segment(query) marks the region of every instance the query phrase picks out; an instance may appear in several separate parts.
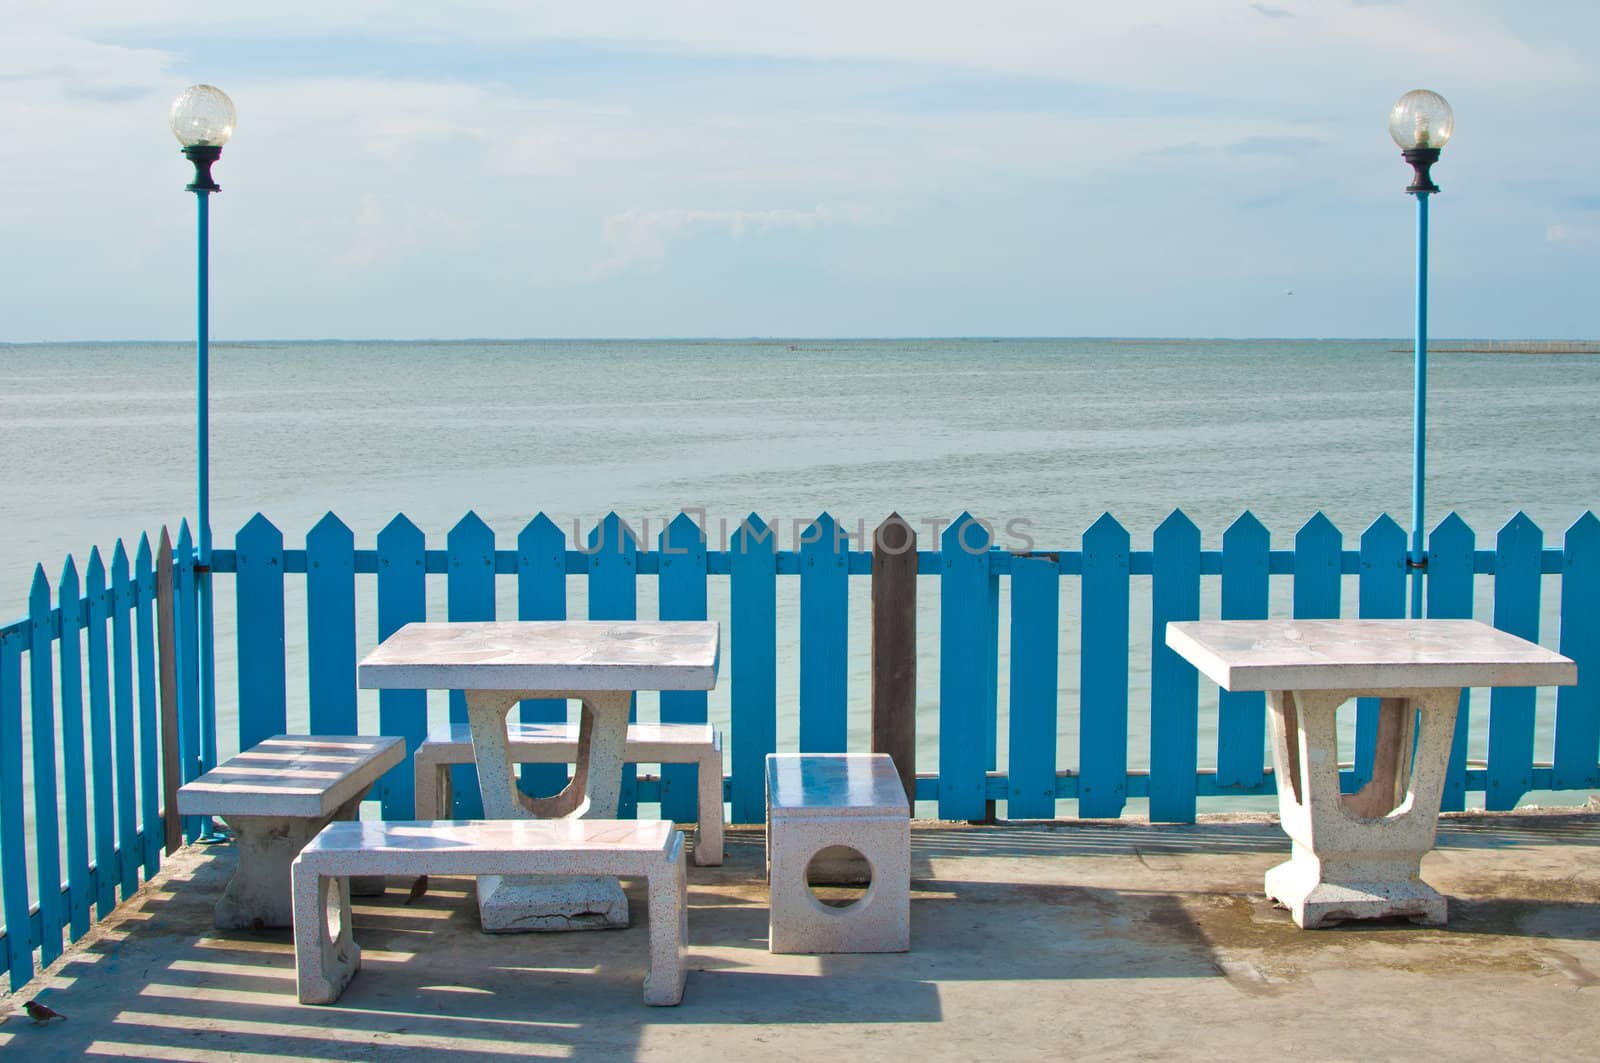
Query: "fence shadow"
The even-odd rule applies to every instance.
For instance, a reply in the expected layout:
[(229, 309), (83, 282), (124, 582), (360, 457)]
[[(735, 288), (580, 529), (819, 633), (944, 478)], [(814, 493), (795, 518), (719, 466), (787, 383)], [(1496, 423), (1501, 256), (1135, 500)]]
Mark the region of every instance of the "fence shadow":
[[(1600, 984), (1582, 959), (1600, 931), (1591, 875), (1550, 876), (1562, 855), (1533, 852), (1513, 859), (1469, 850), (1565, 845), (1600, 831), (1600, 817), (1453, 817), (1443, 833), (1466, 857), (1455, 862), (1450, 925), (1441, 929), (1371, 923), (1306, 933), (1246, 883), (1288, 844), (1270, 820), (1181, 826), (1071, 823), (920, 829), (914, 833), (911, 953), (780, 957), (766, 952), (767, 914), (761, 834), (744, 828), (730, 832), (723, 868), (691, 868), (690, 973), (682, 1006), (652, 1010), (640, 998), (648, 950), (648, 922), (642, 884), (627, 883), (635, 924), (626, 930), (552, 935), (482, 935), (469, 878), (439, 878), (412, 904), (400, 879), (381, 898), (357, 898), (353, 914), (364, 967), (334, 1006), (298, 1004), (290, 930), (220, 932), (211, 927), (212, 907), (235, 863), (231, 845), (180, 853), (169, 873), (77, 949), (39, 995), (70, 1020), (41, 1027), (16, 1018), (0, 1029), (0, 1042), (43, 1059), (101, 1055), (172, 1059), (196, 1053), (348, 1060), (388, 1051), (457, 1057), (627, 1058), (695, 1027), (700, 1040), (731, 1024), (772, 1026), (931, 1024), (969, 1013), (992, 983), (1026, 983), (1035, 999), (1071, 998), (1074, 983), (1129, 980), (1129, 986), (1220, 978), (1246, 993), (1267, 992), (1318, 969), (1471, 964), (1510, 971), (1549, 970), (1581, 985)], [(1128, 876), (1109, 860), (1084, 879), (1055, 857), (1125, 857)], [(1151, 854), (1171, 854), (1152, 878)]]

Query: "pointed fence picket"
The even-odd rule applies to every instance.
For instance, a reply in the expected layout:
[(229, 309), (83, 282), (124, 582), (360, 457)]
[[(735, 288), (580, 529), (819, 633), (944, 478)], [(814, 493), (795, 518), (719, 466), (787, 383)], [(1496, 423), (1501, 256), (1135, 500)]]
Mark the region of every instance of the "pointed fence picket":
[(1149, 806), (1152, 822), (1192, 822), (1196, 813), (1198, 750), (1198, 673), (1194, 666), (1165, 645), (1165, 633), (1168, 622), (1199, 619), (1200, 564), (1200, 530), (1178, 509), (1157, 528), (1153, 538)]
[[(1426, 573), (1426, 613), (1428, 617), (1442, 619), (1466, 619), (1472, 617), (1475, 552), (1475, 534), (1458, 515), (1451, 513), (1433, 532), (1429, 538)], [(1467, 760), (1470, 729), (1470, 691), (1464, 689), (1460, 699), (1441, 805), (1443, 811), (1462, 811), (1465, 807)]]
[(847, 752), (848, 544), (840, 541), (840, 529), (833, 517), (824, 512), (800, 535), (800, 608), (799, 751), (826, 753)]
[(86, 933), (91, 924), (90, 901), (90, 870), (88, 836), (84, 726), (84, 708), (81, 648), (80, 582), (74, 561), (69, 555), (57, 588), (60, 613), (58, 652), (60, 687), (62, 786), (65, 792), (66, 862), (69, 901), (68, 914), (70, 936), (74, 940)]
[[(1407, 538), (1405, 529), (1385, 514), (1367, 528), (1360, 538), (1358, 588), (1358, 615), (1365, 619), (1392, 619), (1404, 617), (1407, 604)], [(1380, 698), (1357, 699), (1354, 762), (1351, 784), (1352, 791), (1359, 791), (1372, 777), (1380, 718)]]
[[(566, 585), (566, 546), (564, 532), (542, 512), (526, 525), (517, 538), (517, 582), (518, 618), (524, 620), (563, 620), (567, 618)], [(525, 764), (520, 767), (519, 788), (534, 798), (552, 796), (562, 791), (568, 780), (568, 767), (561, 764)], [(521, 702), (519, 719), (526, 723), (565, 723), (568, 715), (566, 703), (558, 699), (530, 699)]]
[[(1488, 777), (1485, 800), (1487, 810), (1511, 810), (1531, 787), (1535, 731), (1535, 689), (1530, 687), (1497, 687), (1491, 690), (1488, 749)], [(1542, 531), (1520, 512), (1501, 531), (1497, 539), (1494, 586), (1494, 627), (1531, 641), (1538, 640), (1543, 542)]]
[(158, 871), (163, 838), (160, 777), (162, 760), (159, 724), (159, 705), (157, 680), (155, 603), (156, 581), (152, 548), (147, 534), (141, 536), (134, 563), (134, 600), (128, 604), (135, 612), (139, 730), (138, 768), (139, 774), (140, 829), (143, 836), (143, 866), (146, 880)]
[(986, 651), (989, 622), (989, 555), (987, 534), (972, 515), (963, 513), (941, 537), (940, 608), (940, 684), (938, 801), (940, 818), (976, 820), (985, 817), (987, 796), (986, 769), (988, 742), (985, 732), (989, 670)]
[(92, 550), (85, 577), (85, 595), (88, 607), (86, 638), (88, 650), (90, 748), (92, 768), (91, 775), (94, 818), (94, 840), (95, 900), (97, 917), (102, 919), (108, 916), (116, 904), (115, 887), (118, 877), (116, 847), (114, 790), (115, 768), (112, 753), (112, 731), (109, 669), (106, 636), (109, 617), (104, 564), (97, 548)]
[(1557, 691), (1552, 786), (1557, 789), (1580, 789), (1600, 786), (1600, 770), (1597, 766), (1596, 750), (1600, 747), (1600, 609), (1595, 608), (1600, 599), (1600, 520), (1588, 512), (1567, 530), (1562, 557), (1560, 651), (1578, 664), (1578, 683)]
[[(38, 831), (28, 837), (25, 811), (22, 695), (21, 691), (23, 636), (10, 630), (0, 636), (0, 891), (4, 892), (5, 948), (2, 955), (13, 992), (34, 976), (33, 943), (36, 938), (30, 914), (28, 861), (31, 850), (38, 860)], [(46, 921), (41, 910), (39, 923)]]
[(113, 698), (116, 759), (116, 792), (118, 871), (122, 899), (126, 900), (138, 887), (138, 869), (143, 859), (138, 840), (139, 824), (137, 799), (138, 771), (134, 732), (133, 614), (136, 608), (126, 549), (119, 538), (114, 549), (111, 570), (111, 600)]
[(1084, 533), (1081, 563), (1081, 634), (1079, 722), (1080, 734), (1078, 793), (1080, 815), (1089, 818), (1115, 818), (1121, 815), (1127, 796), (1129, 689), (1130, 558), (1129, 533), (1109, 514), (1104, 514)]
[[(259, 512), (240, 530), (236, 542), (236, 592), (238, 603), (238, 708), (239, 748), (246, 749), (287, 730), (285, 640), (285, 594), (282, 532)], [(189, 764), (191, 746), (185, 743), (185, 765)]]
[[(205, 758), (199, 686), (198, 611), (196, 580), (197, 554), (188, 524), (183, 521), (173, 555), (175, 638), (178, 686), (177, 699), (181, 756), (180, 781), (187, 782), (203, 774)], [(268, 600), (269, 620), (262, 625), (263, 633), (270, 636), (272, 615), (277, 619), (276, 657), (279, 664), (275, 690), (283, 690), (281, 566), (278, 573), (279, 595), (274, 613)], [(183, 822), (185, 840), (192, 843), (204, 833), (203, 817), (186, 817)], [(257, 700), (267, 711), (275, 714), (267, 723), (281, 716), (284, 707), (264, 692), (257, 691)], [(275, 646), (268, 637), (264, 656), (271, 658)], [(263, 676), (264, 682), (275, 682), (269, 668)], [(267, 730), (266, 736), (282, 730), (281, 725), (275, 730)], [(281, 534), (277, 534), (278, 542), (281, 551)]]
[(41, 966), (47, 966), (62, 953), (61, 930), (68, 919), (62, 909), (60, 834), (56, 764), (56, 732), (50, 645), (54, 636), (49, 583), (41, 565), (36, 570), (29, 602), (31, 724), (34, 790), (34, 850), (37, 862), (37, 898), (40, 914), (40, 940)]
[(348, 735), (357, 734), (356, 637), (354, 534), (330, 511), (309, 531), (306, 547), (307, 644), (318, 649), (308, 658), (309, 730), (311, 734)]
[[(1295, 619), (1337, 619), (1341, 612), (1340, 594), (1343, 551), (1342, 534), (1323, 513), (1318, 512), (1295, 535), (1292, 611)], [(1342, 788), (1349, 789), (1349, 781), (1348, 777), (1340, 779)]]
[[(1355, 551), (1322, 513), (1297, 531), (1293, 550), (1272, 552), (1268, 529), (1246, 512), (1223, 533), (1221, 550), (1201, 550), (1200, 530), (1178, 510), (1155, 530), (1150, 551), (1132, 551), (1128, 532), (1107, 513), (1084, 532), (1080, 550), (996, 552), (989, 528), (966, 513), (916, 563), (939, 590), (938, 770), (924, 763), (916, 789), (948, 819), (981, 819), (1002, 799), (1011, 818), (1055, 815), (1059, 798), (1077, 798), (1079, 815), (1118, 817), (1129, 797), (1148, 796), (1153, 820), (1193, 821), (1200, 796), (1271, 793), (1260, 695), (1219, 695), (1216, 771), (1198, 767), (1198, 673), (1164, 647), (1165, 623), (1199, 616), (1202, 579), (1220, 576), (1220, 615), (1237, 619), (1267, 616), (1272, 577), (1290, 576), (1295, 617), (1338, 617), (1346, 577), (1354, 577), (1360, 617), (1402, 616), (1409, 576), (1405, 531), (1385, 515), (1366, 528)], [(307, 656), (302, 677), (313, 731), (358, 730), (355, 666), (359, 596), (375, 586), (378, 639), (427, 616), (428, 576), (444, 579), (447, 618), (493, 619), (498, 576), (516, 579), (517, 617), (563, 619), (568, 577), (585, 578), (588, 616), (600, 620), (638, 616), (638, 578), (655, 576), (662, 619), (706, 618), (709, 582), (726, 577), (731, 611), (723, 676), (730, 704), (728, 790), (735, 822), (760, 822), (764, 811), (764, 755), (777, 750), (778, 579), (798, 577), (800, 690), (794, 692), (801, 750), (846, 749), (851, 731), (847, 663), (850, 577), (872, 572), (872, 552), (850, 549), (831, 514), (817, 517), (796, 550), (779, 550), (775, 529), (752, 513), (723, 551), (710, 548), (698, 523), (681, 514), (646, 548), (617, 514), (608, 515), (580, 550), (542, 513), (521, 530), (513, 550), (497, 551), (493, 529), (471, 512), (449, 531), (445, 550), (427, 550), (423, 532), (401, 514), (378, 534), (375, 549), (357, 549), (353, 531), (330, 512), (306, 536), (304, 549), (286, 549), (283, 534), (260, 514), (239, 530), (232, 548), (214, 551), (212, 572), (235, 579), (239, 747), (286, 729), (290, 677), (286, 657), (285, 578), (305, 577)], [(96, 550), (81, 574), (69, 560), (55, 589), (37, 568), (25, 618), (0, 628), (0, 890), (4, 897), (0, 953), (15, 988), (80, 935), (158, 868), (175, 786), (202, 770), (213, 722), (202, 718), (197, 558), (187, 525), (160, 560), (142, 537), (132, 565), (120, 542), (107, 570)], [(1510, 808), (1529, 790), (1600, 786), (1600, 519), (1585, 513), (1552, 550), (1533, 521), (1520, 514), (1498, 531), (1493, 550), (1477, 551), (1474, 531), (1452, 513), (1428, 537), (1427, 616), (1471, 617), (1476, 577), (1492, 578), (1494, 625), (1537, 639), (1543, 577), (1560, 577), (1560, 649), (1579, 663), (1579, 684), (1555, 695), (1553, 763), (1536, 763), (1534, 691), (1498, 688), (1489, 700), (1487, 765), (1468, 766), (1469, 702), (1464, 690), (1444, 806), (1462, 808), (1468, 788), (1483, 792), (1490, 808)], [(1150, 769), (1129, 770), (1130, 603), (1148, 575), (1151, 617)], [(660, 784), (627, 779), (623, 809), (659, 796), (665, 816), (694, 816), (694, 767), (667, 765)], [(378, 728), (416, 747), (428, 728), (427, 692), (387, 690), (378, 695)], [(1342, 774), (1347, 791), (1368, 779), (1379, 729), (1375, 703), (1357, 704), (1355, 766)], [(410, 817), (414, 801), (408, 763), (383, 778), (376, 794), (386, 818)], [(709, 701), (703, 692), (670, 692), (660, 698), (663, 722), (703, 722)], [(547, 794), (565, 782), (564, 767), (527, 766), (523, 786)], [(1076, 769), (1057, 766), (1055, 745), (1075, 714), (1080, 742)], [(1077, 703), (1059, 698), (1059, 656), (1078, 651)], [(1008, 679), (1005, 771), (998, 770), (1000, 674)], [(1060, 644), (1062, 596), (1077, 609), (1079, 644)], [(527, 702), (523, 719), (565, 719), (561, 702)], [(458, 781), (456, 815), (475, 812), (476, 786)], [(1001, 622), (1009, 626), (1010, 659), (1002, 665), (997, 651)], [(1000, 586), (1009, 586), (1009, 616), (999, 616)]]
[(1011, 561), (1011, 623), (1007, 814), (1011, 819), (1054, 819), (1056, 810), (1058, 707), (1057, 695), (1060, 588), (1058, 560), (1053, 556), (1016, 556)]
[[(639, 545), (635, 532), (613, 511), (593, 530), (589, 542), (588, 606), (590, 620), (637, 620), (637, 560)], [(637, 764), (624, 764), (622, 772), (622, 790), (618, 805), (618, 817), (633, 818), (637, 811)], [(629, 720), (633, 723), (637, 715), (637, 694), (630, 702)]]
[[(707, 545), (701, 529), (687, 514), (680, 514), (658, 535), (659, 575), (658, 616), (663, 621), (707, 620), (708, 614), (707, 571)], [(692, 821), (697, 817), (698, 765), (669, 764), (661, 766), (661, 817), (676, 822)], [(660, 696), (660, 718), (662, 723), (705, 723), (708, 718), (708, 697), (706, 691), (663, 691)]]
[(752, 512), (733, 535), (730, 563), (730, 591), (729, 674), (732, 708), (731, 732), (732, 818), (737, 823), (763, 822), (765, 811), (765, 756), (776, 751), (777, 684), (776, 677), (776, 592), (777, 552), (775, 531)]
[[(408, 623), (426, 619), (425, 539), (421, 530), (403, 515), (397, 515), (377, 536), (377, 636), (380, 643)], [(405, 738), (408, 757), (382, 776), (378, 788), (383, 818), (393, 820), (410, 819), (414, 813), (414, 781), (410, 759), (428, 732), (426, 690), (383, 689), (379, 691), (379, 733)]]
[[(492, 621), (495, 617), (495, 547), (493, 530), (475, 513), (469, 511), (450, 531), (447, 537), (447, 619), (451, 621)], [(456, 765), (451, 767), (454, 819), (478, 819), (483, 817), (483, 807), (474, 767), (470, 765)], [(450, 691), (449, 696), (449, 719), (452, 724), (468, 723), (465, 695), (460, 691)]]
[[(1270, 533), (1251, 512), (1245, 511), (1224, 533), (1221, 561), (1222, 571), (1220, 611), (1222, 619), (1264, 619), (1268, 616)], [(1217, 789), (1244, 792), (1256, 791), (1264, 784), (1265, 696), (1262, 692), (1233, 692), (1219, 691), (1218, 714)]]

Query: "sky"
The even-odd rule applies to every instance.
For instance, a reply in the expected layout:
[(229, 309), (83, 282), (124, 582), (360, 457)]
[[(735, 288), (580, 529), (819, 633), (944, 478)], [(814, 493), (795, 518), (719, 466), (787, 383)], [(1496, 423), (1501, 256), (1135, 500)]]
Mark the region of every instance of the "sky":
[(212, 201), (212, 333), (215, 340), (340, 338), (878, 336), (1409, 336), (1416, 242), (1409, 172), (1387, 134), (1387, 111), (1404, 91), (1425, 86), (1451, 100), (1457, 129), (1433, 173), (1431, 327), (1435, 337), (1600, 338), (1600, 84), (1592, 59), (1600, 5), (1306, 0), (1117, 3), (1046, 0), (728, 2), (460, 0), (451, 3), (6, 0), (0, 48), (0, 342), (192, 338), (195, 220), (189, 169), (166, 125), (171, 98), (197, 81), (223, 87), (238, 107), (238, 126), (213, 174), (225, 190)]

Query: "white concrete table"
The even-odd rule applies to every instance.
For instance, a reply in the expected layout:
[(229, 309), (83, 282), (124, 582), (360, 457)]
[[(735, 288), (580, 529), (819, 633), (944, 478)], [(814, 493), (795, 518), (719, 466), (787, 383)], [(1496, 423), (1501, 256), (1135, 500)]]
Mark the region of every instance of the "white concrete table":
[[(393, 634), (359, 664), (358, 681), (361, 687), (462, 690), (465, 697), (485, 815), (490, 818), (615, 818), (630, 705), (637, 690), (710, 690), (715, 684), (719, 661), (719, 627), (715, 622), (573, 621), (410, 623)], [(487, 932), (582, 929), (627, 926), (627, 901), (616, 879), (503, 877), (485, 874), (477, 882), (481, 922)], [(575, 771), (566, 789), (551, 798), (532, 799), (518, 791), (507, 736), (507, 716), (514, 704), (527, 699), (574, 699), (582, 703)]]
[[(1292, 858), (1266, 873), (1266, 893), (1290, 909), (1299, 927), (1316, 928), (1349, 919), (1403, 916), (1429, 925), (1446, 922), (1446, 899), (1420, 879), (1420, 861), (1433, 846), (1461, 690), (1466, 687), (1569, 685), (1577, 681), (1576, 663), (1559, 654), (1472, 620), (1252, 620), (1169, 622), (1165, 642), (1227, 691), (1266, 691), (1282, 826), (1293, 842)], [(1355, 697), (1380, 697), (1380, 716), (1372, 778), (1358, 794), (1340, 795), (1336, 710)]]
[[(264, 741), (180, 787), (177, 797), (179, 815), (220, 816), (236, 834), (239, 855), (236, 869), (215, 908), (215, 925), (220, 928), (282, 927), (292, 925), (291, 864), (304, 845), (333, 819), (356, 819), (361, 800), (382, 774), (405, 759), (404, 740), (394, 737), (279, 735)], [(357, 884), (356, 893), (382, 893), (381, 879)]]

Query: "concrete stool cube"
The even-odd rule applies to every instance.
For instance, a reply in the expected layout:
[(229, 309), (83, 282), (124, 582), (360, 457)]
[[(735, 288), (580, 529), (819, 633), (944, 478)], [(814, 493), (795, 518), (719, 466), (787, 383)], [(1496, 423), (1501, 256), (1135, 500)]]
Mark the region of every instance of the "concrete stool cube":
[[(692, 857), (696, 866), (720, 866), (723, 862), (724, 837), (722, 735), (708, 724), (630, 723), (623, 751), (623, 763), (697, 764), (697, 824)], [(433, 820), (447, 815), (451, 804), (450, 766), (476, 763), (469, 724), (459, 723), (434, 726), (414, 754), (415, 815), (418, 820)], [(575, 763), (579, 747), (578, 724), (538, 724), (507, 721), (508, 747), (511, 763)]]
[[(798, 954), (908, 951), (910, 943), (909, 900), (910, 812), (906, 794), (891, 758), (884, 754), (768, 754), (767, 759), (767, 852), (769, 887), (769, 952)], [(806, 874), (814, 856), (835, 845), (859, 851), (871, 869), (871, 882), (862, 898), (847, 907), (837, 908), (822, 904), (810, 891)]]
[(297, 993), (302, 1004), (334, 1003), (360, 967), (361, 950), (353, 939), (347, 879), (360, 874), (621, 876), (647, 879), (650, 959), (642, 990), (646, 1005), (671, 1006), (681, 1002), (686, 977), (687, 896), (682, 833), (669, 822), (656, 820), (562, 819), (473, 821), (332, 823), (306, 845), (292, 865)]
[[(182, 786), (176, 795), (179, 815), (220, 816), (236, 834), (239, 855), (237, 867), (215, 909), (214, 925), (226, 929), (289, 926), (292, 922), (291, 863), (304, 845), (333, 820), (357, 820), (362, 799), (381, 776), (404, 759), (404, 739), (396, 737), (278, 735), (262, 742)], [(351, 884), (358, 895), (382, 894), (386, 884), (381, 877), (362, 877)]]

